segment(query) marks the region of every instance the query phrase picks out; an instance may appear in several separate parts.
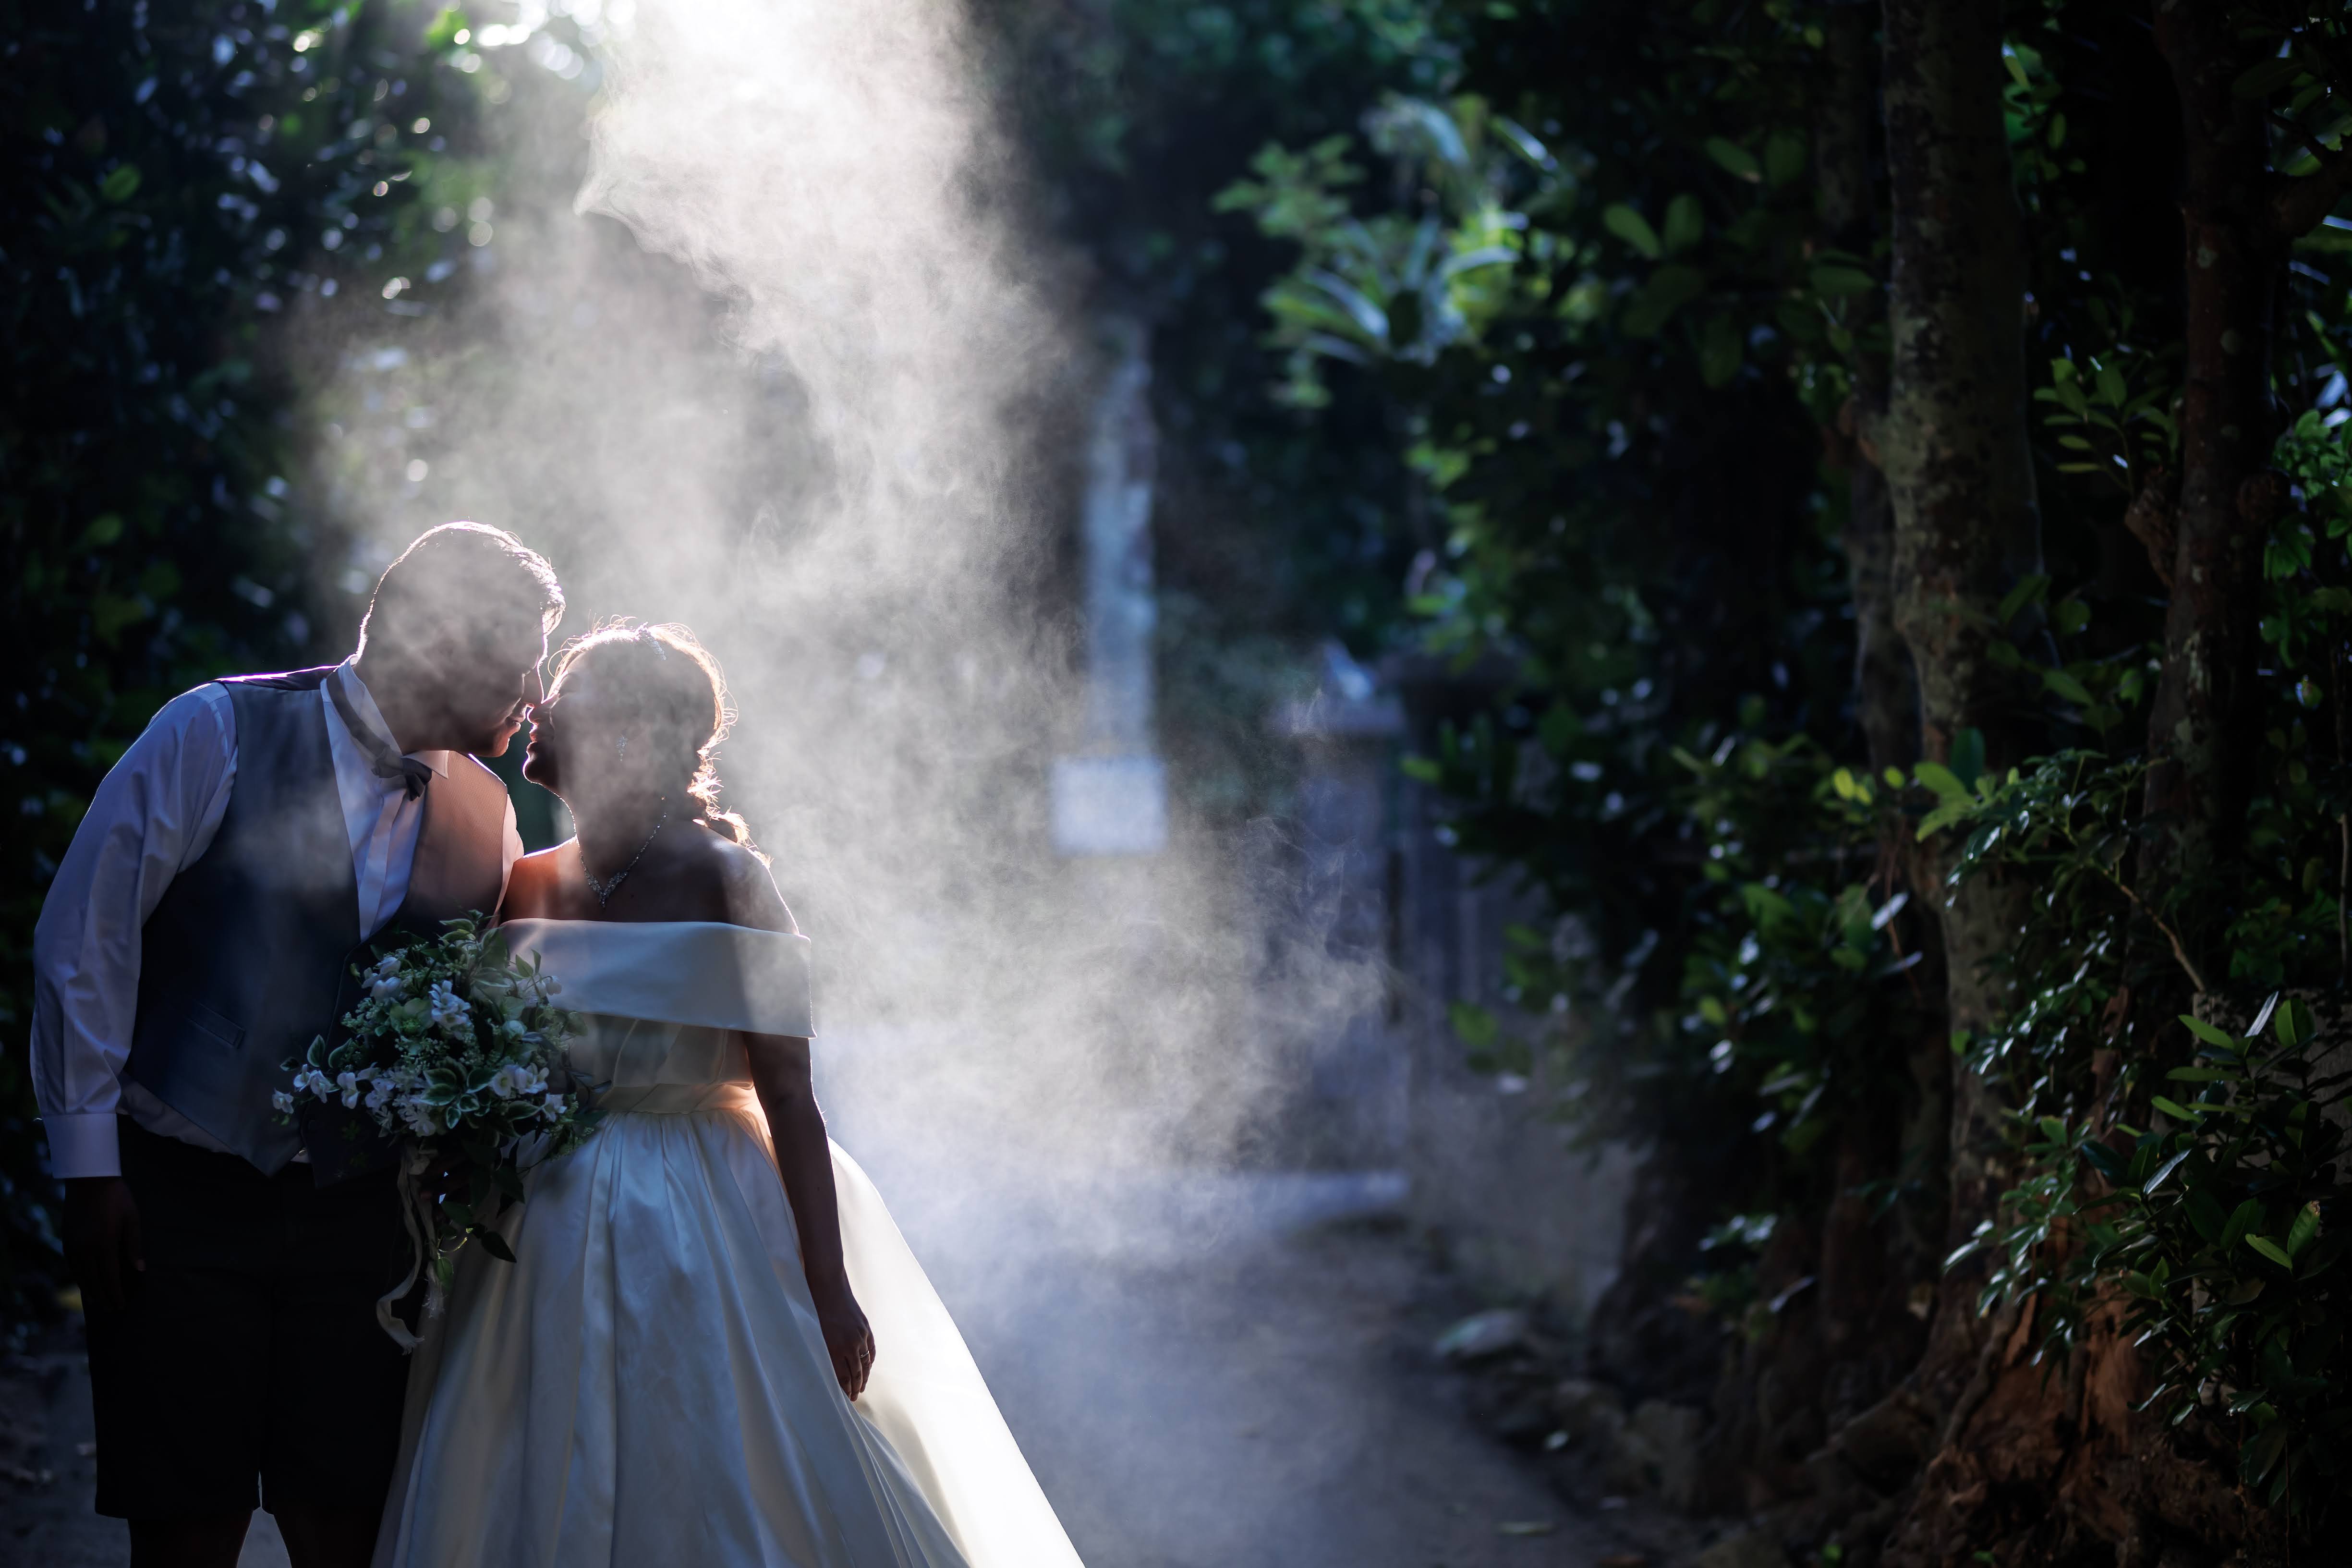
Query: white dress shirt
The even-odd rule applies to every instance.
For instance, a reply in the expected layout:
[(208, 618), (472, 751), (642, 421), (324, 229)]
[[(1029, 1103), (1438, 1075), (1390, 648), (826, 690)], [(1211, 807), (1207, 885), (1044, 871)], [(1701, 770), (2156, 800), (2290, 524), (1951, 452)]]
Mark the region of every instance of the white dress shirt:
[[(170, 700), (103, 778), (47, 894), (34, 941), (35, 990), (30, 1058), (36, 1098), (48, 1133), (53, 1167), (60, 1179), (120, 1174), (116, 1115), (124, 1110), (147, 1130), (218, 1151), (219, 1143), (121, 1075), (130, 1051), (141, 971), (142, 930), (173, 878), (206, 853), (226, 812), (237, 763), (234, 710), (225, 687), (211, 682)], [(406, 896), (423, 813), (423, 800), (409, 798), (403, 779), (380, 777), (321, 683), (319, 693), (357, 882), (359, 929), (363, 941), (390, 921)], [(350, 659), (327, 678), (340, 682), (362, 724), (390, 743), (389, 729)], [(510, 801), (503, 827), (501, 885), (522, 849)], [(446, 778), (451, 753), (428, 750), (413, 755)]]

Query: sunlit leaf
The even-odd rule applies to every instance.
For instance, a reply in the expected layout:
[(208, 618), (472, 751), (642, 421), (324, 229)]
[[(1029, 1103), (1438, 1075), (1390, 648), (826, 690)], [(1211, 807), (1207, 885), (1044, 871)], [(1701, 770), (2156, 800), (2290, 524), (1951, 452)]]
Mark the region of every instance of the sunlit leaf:
[(1924, 761), (1915, 765), (1914, 773), (1917, 783), (1930, 790), (1942, 799), (1967, 802), (1972, 799), (1969, 790), (1949, 768), (1931, 761)]
[(2179, 1019), (2196, 1037), (2207, 1043), (2235, 1051), (2239, 1046), (2236, 1038), (2224, 1031), (2190, 1015), (2179, 1015)]
[(2319, 1231), (2321, 1221), (2320, 1207), (2315, 1200), (2305, 1204), (2297, 1213), (2285, 1239), (2284, 1250), (2291, 1258), (2298, 1256)]
[(2086, 706), (2095, 701), (2094, 695), (2079, 679), (2064, 669), (2047, 668), (2042, 671), (2042, 679), (2046, 689), (2069, 701)]
[(1737, 177), (1751, 183), (1759, 182), (1762, 176), (1761, 168), (1754, 155), (1737, 143), (1720, 136), (1713, 136), (1705, 141), (1705, 150), (1717, 164)]
[(1640, 212), (1629, 205), (1619, 203), (1605, 207), (1601, 216), (1604, 227), (1643, 256), (1654, 260), (1663, 255), (1663, 246), (1656, 232)]

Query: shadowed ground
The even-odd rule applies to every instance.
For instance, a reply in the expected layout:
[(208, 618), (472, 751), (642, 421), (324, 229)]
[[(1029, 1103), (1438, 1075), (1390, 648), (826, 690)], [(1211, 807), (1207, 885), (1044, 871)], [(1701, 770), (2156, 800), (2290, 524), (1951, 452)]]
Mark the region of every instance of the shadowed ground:
[[(1276, 1177), (1250, 1184), (1259, 1201), (1145, 1237), (1131, 1254), (1082, 1263), (1052, 1248), (1025, 1258), (961, 1258), (908, 1228), (927, 1253), (1014, 1427), (1090, 1568), (1587, 1568), (1622, 1546), (1599, 1521), (1572, 1516), (1530, 1466), (1465, 1423), (1425, 1348), (1450, 1299), (1410, 1241), (1394, 1228), (1345, 1222), (1291, 1231), (1283, 1222), (1341, 1204), (1346, 1189)], [(0, 1563), (52, 1568), (112, 1568), (128, 1561), (122, 1527), (90, 1516), (88, 1390), (79, 1356), (63, 1350), (34, 1360), (14, 1384), (21, 1393), (49, 1384), (47, 1436), (26, 1468), (54, 1472), (48, 1483), (9, 1483), (0, 1511)], [(285, 1563), (266, 1516), (257, 1516), (246, 1564)], [(1504, 1534), (1501, 1526), (1551, 1527), (1548, 1534)]]

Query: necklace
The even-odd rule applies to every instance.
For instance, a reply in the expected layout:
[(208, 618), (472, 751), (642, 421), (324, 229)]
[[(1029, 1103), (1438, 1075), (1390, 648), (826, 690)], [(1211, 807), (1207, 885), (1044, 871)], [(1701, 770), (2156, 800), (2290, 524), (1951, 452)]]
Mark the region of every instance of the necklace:
[(580, 852), (583, 876), (598, 900), (600, 910), (605, 907), (638, 863), (667, 820), (667, 797), (663, 797), (663, 809), (656, 822), (627, 865), (608, 879), (601, 880), (587, 869), (583, 843)]

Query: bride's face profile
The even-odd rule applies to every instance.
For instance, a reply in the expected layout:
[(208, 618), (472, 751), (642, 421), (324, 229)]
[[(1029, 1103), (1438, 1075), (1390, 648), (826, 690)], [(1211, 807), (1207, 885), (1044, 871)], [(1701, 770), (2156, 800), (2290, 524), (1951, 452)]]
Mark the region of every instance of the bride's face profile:
[(563, 798), (575, 815), (631, 816), (641, 807), (649, 815), (672, 804), (690, 814), (700, 802), (688, 803), (709, 747), (724, 728), (720, 679), (709, 658), (683, 629), (654, 628), (654, 633), (605, 627), (568, 647), (559, 658), (551, 688), (531, 711), (522, 775)]
[(608, 773), (625, 762), (625, 754), (616, 744), (619, 738), (603, 712), (598, 687), (593, 671), (577, 668), (568, 671), (553, 689), (530, 710), (529, 739), (522, 767), (523, 777), (568, 800), (579, 783), (600, 770)]

